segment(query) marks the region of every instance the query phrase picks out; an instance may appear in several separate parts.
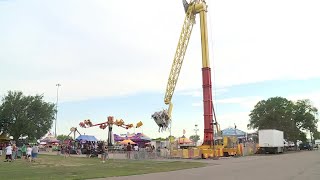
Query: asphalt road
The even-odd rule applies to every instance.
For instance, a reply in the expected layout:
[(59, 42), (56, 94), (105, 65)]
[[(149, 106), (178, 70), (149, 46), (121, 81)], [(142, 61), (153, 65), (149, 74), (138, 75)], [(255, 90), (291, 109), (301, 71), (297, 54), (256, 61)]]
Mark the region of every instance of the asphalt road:
[(217, 180), (320, 180), (320, 150), (316, 151), (308, 151), (276, 155), (265, 155), (245, 157), (225, 159), (215, 160), (200, 160), (209, 163), (207, 167), (176, 171), (132, 176), (105, 178), (108, 180), (212, 180), (216, 179)]

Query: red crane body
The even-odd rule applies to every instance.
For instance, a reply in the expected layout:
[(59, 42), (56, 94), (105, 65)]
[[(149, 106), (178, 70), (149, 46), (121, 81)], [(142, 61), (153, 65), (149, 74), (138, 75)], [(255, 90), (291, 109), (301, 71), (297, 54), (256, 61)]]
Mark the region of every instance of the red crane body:
[(203, 96), (204, 124), (204, 139), (203, 144), (207, 145), (211, 145), (213, 142), (214, 137), (213, 130), (212, 122), (213, 118), (213, 109), (212, 94), (211, 75), (211, 71), (210, 67), (206, 67), (202, 68), (202, 72), (203, 92)]

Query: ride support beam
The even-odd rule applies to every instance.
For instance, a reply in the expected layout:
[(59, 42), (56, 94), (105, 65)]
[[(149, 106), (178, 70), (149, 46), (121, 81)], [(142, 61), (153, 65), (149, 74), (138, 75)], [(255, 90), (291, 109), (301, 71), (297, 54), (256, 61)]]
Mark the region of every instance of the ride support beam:
[(204, 124), (204, 139), (203, 144), (208, 145), (212, 145), (214, 137), (214, 134), (212, 124), (211, 124), (213, 119), (212, 94), (211, 75), (211, 69), (208, 67), (204, 67), (203, 69), (202, 67), (203, 86), (203, 96)]
[(200, 3), (197, 9), (198, 9), (200, 17), (201, 42), (202, 50), (202, 70), (203, 92), (203, 99), (204, 121), (204, 139), (203, 144), (206, 145), (213, 145), (214, 137), (214, 133), (212, 124), (213, 118), (213, 111), (212, 94), (211, 73), (209, 57), (208, 37), (207, 26), (207, 7), (205, 3)]

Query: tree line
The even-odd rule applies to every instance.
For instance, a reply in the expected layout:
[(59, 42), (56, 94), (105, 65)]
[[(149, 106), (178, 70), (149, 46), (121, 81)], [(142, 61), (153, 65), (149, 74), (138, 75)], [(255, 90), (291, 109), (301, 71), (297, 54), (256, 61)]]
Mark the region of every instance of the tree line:
[(0, 106), (0, 134), (12, 136), (14, 140), (18, 140), (21, 137), (27, 137), (30, 141), (39, 139), (45, 135), (49, 131), (52, 126), (56, 111), (54, 103), (45, 102), (43, 95), (28, 96), (24, 95), (21, 91), (9, 91), (2, 99)]
[[(250, 112), (248, 128), (257, 130), (262, 129), (277, 129), (283, 131), (284, 135), (287, 140), (295, 142), (298, 140), (305, 141), (306, 139), (306, 133), (310, 133), (314, 139), (320, 139), (320, 134), (317, 129), (318, 117), (318, 109), (312, 105), (312, 103), (309, 99), (299, 100), (295, 102), (282, 97), (272, 97), (266, 100), (262, 100), (257, 103)], [(20, 91), (9, 91), (2, 99), (0, 106), (0, 134), (6, 134), (12, 136), (14, 140), (18, 140), (21, 137), (28, 137), (29, 140), (34, 140), (39, 139), (45, 135), (51, 128), (54, 120), (56, 111), (55, 104), (49, 102), (45, 102), (43, 95), (27, 96)], [(199, 140), (199, 136), (193, 135), (189, 138), (195, 142)], [(175, 137), (169, 137), (165, 139), (174, 138)], [(65, 137), (61, 137), (63, 140)]]
[(297, 142), (297, 140), (306, 141), (306, 134), (308, 133), (315, 139), (320, 139), (320, 134), (317, 129), (318, 117), (318, 109), (312, 105), (312, 102), (308, 99), (299, 100), (295, 102), (282, 97), (272, 97), (266, 100), (262, 100), (257, 103), (252, 110), (249, 115), (249, 124), (246, 126), (250, 129), (256, 129), (254, 130), (264, 129), (275, 129), (280, 130), (284, 132), (285, 139), (290, 141)]

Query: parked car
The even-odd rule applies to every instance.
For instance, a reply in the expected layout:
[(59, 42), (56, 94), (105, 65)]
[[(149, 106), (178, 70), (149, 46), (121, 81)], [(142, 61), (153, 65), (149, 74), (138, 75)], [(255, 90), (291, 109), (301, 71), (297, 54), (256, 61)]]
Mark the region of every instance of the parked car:
[(302, 150), (312, 150), (311, 145), (308, 143), (302, 143), (300, 144), (299, 145), (299, 149)]

